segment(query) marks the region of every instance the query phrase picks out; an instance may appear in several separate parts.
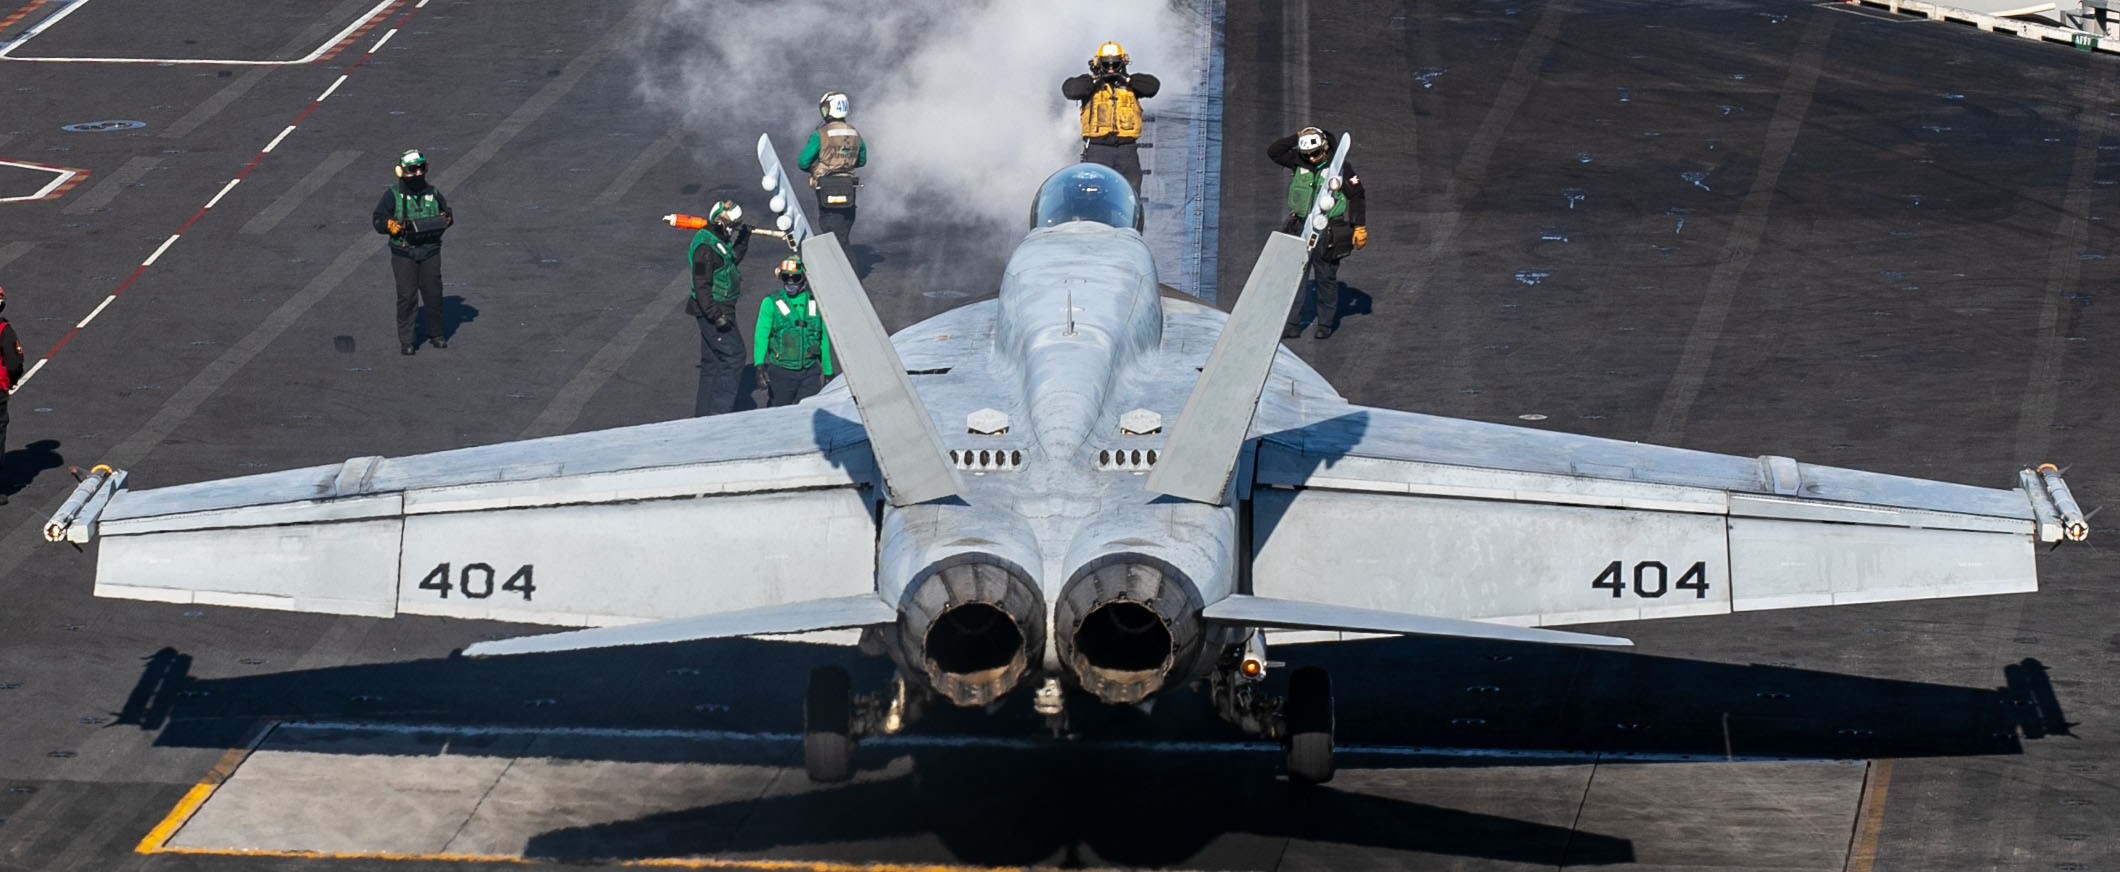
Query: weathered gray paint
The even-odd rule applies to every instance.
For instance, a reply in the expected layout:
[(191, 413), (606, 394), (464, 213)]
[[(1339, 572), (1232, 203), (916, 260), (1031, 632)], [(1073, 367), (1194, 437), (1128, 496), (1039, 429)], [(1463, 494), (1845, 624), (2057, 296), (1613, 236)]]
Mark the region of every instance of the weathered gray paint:
[(1251, 426), (1287, 314), (1301, 286), (1307, 255), (1301, 239), (1278, 232), (1270, 235), (1206, 364), (1171, 432), (1169, 446), (1145, 483), (1150, 491), (1203, 503), (1225, 504), (1229, 501), (1232, 472)]

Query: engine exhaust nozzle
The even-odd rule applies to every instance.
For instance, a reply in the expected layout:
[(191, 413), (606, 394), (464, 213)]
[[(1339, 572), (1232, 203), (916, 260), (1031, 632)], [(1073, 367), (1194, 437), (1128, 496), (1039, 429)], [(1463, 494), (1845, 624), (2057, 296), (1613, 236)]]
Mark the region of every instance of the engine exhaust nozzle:
[(924, 674), (936, 692), (960, 706), (983, 706), (1015, 689), (1045, 649), (1046, 633), (1044, 604), (1028, 574), (1013, 564), (992, 555), (964, 553), (929, 566), (907, 587), (898, 624), (893, 629), (890, 642), (900, 663)]
[(1106, 703), (1137, 704), (1165, 686), (1174, 674), (1184, 674), (1201, 649), (1201, 599), (1193, 583), (1169, 564), (1151, 557), (1130, 553), (1105, 556), (1077, 571), (1063, 590), (1055, 610), (1059, 656), (1083, 689)]

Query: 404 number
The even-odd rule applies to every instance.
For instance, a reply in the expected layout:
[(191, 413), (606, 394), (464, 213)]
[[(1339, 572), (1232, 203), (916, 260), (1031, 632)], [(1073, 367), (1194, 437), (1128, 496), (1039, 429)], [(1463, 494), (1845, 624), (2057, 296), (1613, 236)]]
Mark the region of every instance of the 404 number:
[(1593, 588), (1609, 590), (1613, 598), (1621, 598), (1630, 589), (1637, 596), (1647, 598), (1660, 598), (1675, 590), (1694, 591), (1696, 598), (1706, 599), (1709, 586), (1705, 561), (1696, 562), (1672, 579), (1672, 571), (1661, 561), (1643, 561), (1632, 564), (1630, 588), (1628, 569), (1624, 561), (1614, 560), (1607, 565), (1591, 584)]
[(464, 564), (455, 575), (452, 585), (451, 563), (444, 562), (436, 566), (416, 585), (420, 589), (437, 591), (439, 599), (448, 599), (452, 590), (469, 599), (483, 599), (491, 597), (498, 591), (519, 594), (524, 601), (531, 601), (534, 594), (533, 565), (523, 564), (503, 581), (499, 581), (499, 573), (490, 565), (483, 563)]

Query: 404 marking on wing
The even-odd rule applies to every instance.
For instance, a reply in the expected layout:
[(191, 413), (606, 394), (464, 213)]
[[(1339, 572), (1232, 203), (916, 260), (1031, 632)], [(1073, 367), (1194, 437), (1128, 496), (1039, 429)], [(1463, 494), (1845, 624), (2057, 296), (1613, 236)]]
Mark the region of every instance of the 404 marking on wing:
[(491, 597), (498, 591), (519, 594), (524, 601), (531, 601), (535, 590), (533, 564), (523, 564), (503, 581), (498, 581), (499, 573), (489, 564), (476, 562), (463, 564), (453, 577), (450, 563), (444, 562), (435, 566), (417, 585), (419, 589), (436, 591), (439, 599), (448, 599), (453, 591), (468, 599), (483, 599)]
[[(1673, 591), (1693, 591), (1697, 599), (1706, 599), (1710, 585), (1705, 561), (1696, 561), (1679, 574), (1673, 583), (1671, 569), (1662, 561), (1640, 561), (1632, 564), (1631, 577), (1631, 590), (1636, 596), (1653, 599), (1660, 598)], [(1630, 588), (1627, 564), (1621, 560), (1614, 560), (1607, 564), (1591, 583), (1592, 588), (1610, 590), (1612, 598), (1622, 598)]]

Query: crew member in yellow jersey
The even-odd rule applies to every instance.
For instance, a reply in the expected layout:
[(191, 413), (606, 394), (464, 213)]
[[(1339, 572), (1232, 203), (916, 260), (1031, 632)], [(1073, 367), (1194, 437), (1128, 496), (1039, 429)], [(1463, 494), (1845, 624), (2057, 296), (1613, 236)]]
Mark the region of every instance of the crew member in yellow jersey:
[(1128, 73), (1129, 56), (1117, 42), (1108, 41), (1099, 46), (1089, 63), (1091, 72), (1067, 78), (1062, 85), (1063, 97), (1079, 102), (1081, 133), (1084, 143), (1081, 161), (1106, 165), (1120, 172), (1139, 194), (1142, 174), (1138, 151), (1143, 119), (1139, 101), (1157, 95), (1161, 82), (1153, 75)]

